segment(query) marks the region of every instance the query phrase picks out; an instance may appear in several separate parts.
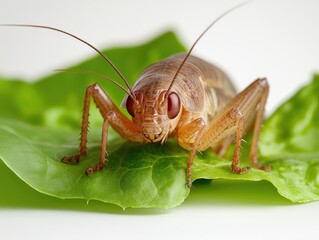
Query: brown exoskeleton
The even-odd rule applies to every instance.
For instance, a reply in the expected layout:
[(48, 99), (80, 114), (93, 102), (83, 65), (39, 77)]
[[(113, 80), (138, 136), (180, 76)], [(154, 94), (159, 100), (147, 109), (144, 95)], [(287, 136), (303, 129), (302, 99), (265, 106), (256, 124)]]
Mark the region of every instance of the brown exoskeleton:
[(5, 25), (10, 26), (39, 27), (64, 33), (88, 45), (100, 54), (114, 69), (124, 81), (128, 88), (126, 96), (122, 104), (132, 116), (132, 120), (128, 119), (118, 108), (103, 89), (97, 84), (90, 85), (86, 90), (84, 102), (80, 147), (76, 155), (63, 158), (63, 162), (68, 163), (79, 162), (81, 157), (87, 153), (87, 138), (89, 119), (90, 98), (92, 97), (103, 118), (100, 158), (96, 165), (87, 169), (85, 174), (90, 175), (103, 169), (106, 164), (106, 146), (109, 125), (116, 130), (122, 137), (130, 141), (146, 143), (155, 142), (164, 143), (170, 135), (177, 137), (179, 145), (190, 152), (187, 164), (186, 174), (187, 186), (192, 187), (191, 174), (191, 167), (197, 151), (203, 151), (211, 147), (220, 155), (224, 155), (229, 146), (235, 138), (235, 146), (232, 164), (232, 172), (240, 174), (245, 173), (250, 167), (239, 167), (241, 141), (246, 126), (255, 121), (250, 157), (253, 166), (259, 169), (268, 170), (269, 166), (261, 166), (257, 160), (257, 146), (269, 87), (266, 78), (258, 79), (237, 95), (233, 85), (225, 73), (218, 68), (199, 58), (190, 55), (195, 45), (208, 29), (221, 18), (241, 5), (227, 11), (210, 24), (195, 42), (187, 54), (176, 55), (152, 65), (143, 72), (132, 88), (110, 60), (92, 45), (69, 33), (52, 27), (32, 25)]

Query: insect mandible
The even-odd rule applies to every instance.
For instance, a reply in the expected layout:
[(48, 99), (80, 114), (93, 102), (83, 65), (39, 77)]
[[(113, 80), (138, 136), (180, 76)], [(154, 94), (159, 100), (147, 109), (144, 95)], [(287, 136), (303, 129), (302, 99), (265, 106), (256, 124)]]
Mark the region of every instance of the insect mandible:
[(14, 24), (1, 24), (0, 26), (29, 27), (43, 28), (59, 32), (70, 36), (84, 43), (93, 49), (105, 59), (123, 80), (128, 89), (122, 88), (127, 94), (122, 104), (131, 116), (131, 120), (124, 115), (113, 102), (105, 91), (96, 83), (88, 86), (85, 92), (79, 152), (72, 156), (65, 157), (61, 160), (66, 163), (79, 162), (81, 157), (86, 155), (89, 120), (90, 99), (92, 97), (103, 118), (100, 154), (99, 162), (94, 166), (87, 169), (85, 174), (90, 175), (103, 169), (106, 165), (106, 146), (108, 135), (108, 130), (110, 126), (124, 138), (130, 141), (146, 143), (157, 142), (165, 143), (168, 137), (175, 136), (180, 146), (190, 151), (186, 169), (186, 180), (188, 187), (192, 187), (191, 168), (197, 151), (204, 151), (209, 148), (213, 148), (220, 156), (224, 155), (231, 143), (235, 140), (235, 146), (231, 168), (234, 173), (241, 174), (248, 171), (249, 167), (240, 168), (240, 148), (245, 128), (254, 122), (254, 128), (250, 156), (251, 163), (256, 169), (269, 170), (269, 166), (261, 166), (257, 160), (257, 152), (258, 140), (263, 118), (264, 111), (269, 89), (266, 78), (257, 79), (245, 89), (237, 94), (233, 85), (225, 73), (215, 66), (197, 57), (191, 55), (192, 50), (201, 38), (216, 22), (229, 13), (247, 3), (245, 2), (234, 7), (225, 12), (212, 22), (197, 39), (190, 49), (187, 54), (178, 54), (154, 64), (146, 68), (131, 88), (128, 83), (120, 72), (107, 57), (91, 44), (72, 34), (56, 28), (38, 25)]

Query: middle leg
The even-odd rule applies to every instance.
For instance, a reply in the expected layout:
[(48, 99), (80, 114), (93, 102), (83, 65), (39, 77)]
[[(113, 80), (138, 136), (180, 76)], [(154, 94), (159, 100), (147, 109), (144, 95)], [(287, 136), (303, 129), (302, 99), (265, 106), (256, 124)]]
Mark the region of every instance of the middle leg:
[(239, 173), (243, 173), (248, 170), (248, 168), (239, 168), (241, 142), (245, 127), (251, 121), (246, 121), (256, 114), (252, 145), (250, 153), (250, 159), (253, 166), (259, 169), (265, 170), (269, 170), (270, 166), (263, 166), (258, 163), (257, 158), (257, 152), (258, 140), (262, 123), (263, 115), (269, 87), (266, 79), (258, 79), (238, 94), (235, 98), (222, 109), (209, 124), (207, 130), (203, 136), (199, 145), (199, 150), (204, 150), (211, 146), (213, 146), (224, 139), (234, 135), (236, 141), (233, 159), (232, 168), (233, 172)]

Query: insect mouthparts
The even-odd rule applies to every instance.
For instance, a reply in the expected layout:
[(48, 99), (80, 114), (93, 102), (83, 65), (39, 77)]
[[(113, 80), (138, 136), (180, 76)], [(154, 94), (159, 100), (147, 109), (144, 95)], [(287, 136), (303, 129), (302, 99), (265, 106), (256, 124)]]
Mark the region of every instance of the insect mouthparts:
[(143, 133), (143, 136), (148, 140), (153, 143), (153, 142), (157, 142), (161, 140), (162, 132), (158, 133)]

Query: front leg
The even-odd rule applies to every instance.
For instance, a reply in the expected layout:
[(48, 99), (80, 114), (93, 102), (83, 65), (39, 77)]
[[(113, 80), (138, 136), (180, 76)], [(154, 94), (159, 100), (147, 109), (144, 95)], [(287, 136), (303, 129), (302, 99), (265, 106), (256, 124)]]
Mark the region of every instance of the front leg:
[(191, 174), (191, 168), (198, 146), (203, 135), (205, 131), (206, 126), (204, 120), (200, 118), (198, 118), (186, 125), (178, 129), (178, 141), (179, 145), (186, 149), (190, 150), (189, 157), (188, 162), (187, 160), (186, 178), (188, 187), (190, 188), (192, 187)]
[[(191, 169), (195, 154), (197, 150), (203, 151), (212, 146), (220, 142), (224, 139), (227, 139), (237, 131), (236, 139), (240, 139), (240, 141), (237, 141), (237, 145), (241, 143), (241, 139), (243, 132), (243, 128), (244, 124), (243, 119), (243, 114), (235, 108), (233, 108), (217, 117), (213, 119), (207, 127), (206, 126), (204, 121), (200, 118), (196, 119), (188, 124), (182, 127), (178, 131), (178, 141), (179, 145), (185, 149), (190, 150), (189, 158), (187, 163), (186, 176), (187, 183), (188, 187), (192, 188), (191, 173)], [(234, 156), (233, 167), (239, 174), (239, 170), (242, 173), (248, 170), (248, 168), (241, 169), (238, 167), (239, 161), (237, 160), (239, 156), (240, 152), (240, 145), (236, 146)]]
[(105, 164), (106, 146), (109, 124), (124, 138), (133, 141), (141, 141), (143, 140), (138, 133), (136, 126), (127, 118), (122, 114), (103, 89), (97, 84), (91, 84), (86, 90), (84, 101), (83, 114), (82, 119), (81, 134), (79, 152), (72, 156), (62, 158), (62, 162), (67, 163), (79, 162), (81, 157), (85, 155), (87, 151), (87, 138), (89, 122), (90, 97), (92, 97), (102, 116), (104, 120), (103, 122), (99, 163), (95, 166), (87, 169), (86, 174), (89, 175), (104, 168)]

